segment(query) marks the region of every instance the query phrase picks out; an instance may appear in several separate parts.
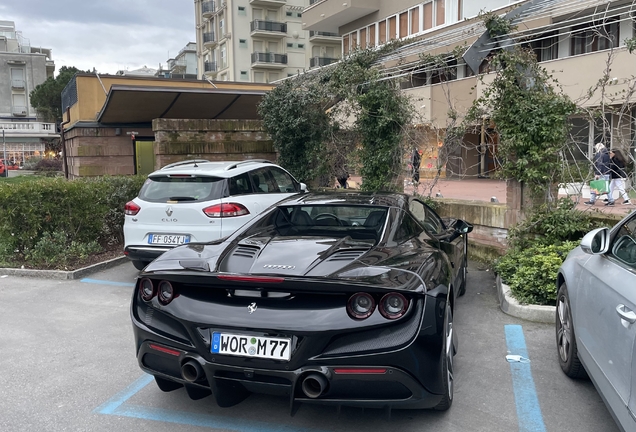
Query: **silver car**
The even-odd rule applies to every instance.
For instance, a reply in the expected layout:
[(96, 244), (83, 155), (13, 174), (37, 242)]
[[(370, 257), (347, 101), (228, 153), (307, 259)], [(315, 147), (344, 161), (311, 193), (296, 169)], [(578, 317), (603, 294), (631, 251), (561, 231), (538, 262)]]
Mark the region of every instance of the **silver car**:
[(556, 338), (560, 364), (563, 371), (572, 378), (590, 377), (619, 426), (625, 431), (636, 431), (636, 358), (635, 354), (636, 326), (636, 213), (631, 213), (612, 229), (602, 228), (591, 231), (583, 239), (580, 246), (569, 253), (560, 270), (557, 279), (557, 289)]

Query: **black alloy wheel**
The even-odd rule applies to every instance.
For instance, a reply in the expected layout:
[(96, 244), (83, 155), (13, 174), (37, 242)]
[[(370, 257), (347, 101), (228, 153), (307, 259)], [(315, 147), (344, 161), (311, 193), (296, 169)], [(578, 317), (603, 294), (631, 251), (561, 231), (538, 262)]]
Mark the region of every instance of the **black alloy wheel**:
[(559, 363), (564, 373), (571, 378), (583, 378), (587, 376), (586, 372), (579, 359), (568, 293), (566, 284), (564, 282), (560, 287), (557, 296), (556, 319), (556, 341), (559, 357)]
[(444, 380), (444, 395), (442, 399), (434, 409), (438, 411), (446, 411), (451, 407), (453, 398), (454, 390), (453, 364), (454, 348), (453, 339), (454, 335), (452, 310), (449, 302), (447, 301), (444, 325), (445, 332), (444, 343), (444, 352), (442, 366), (442, 373)]

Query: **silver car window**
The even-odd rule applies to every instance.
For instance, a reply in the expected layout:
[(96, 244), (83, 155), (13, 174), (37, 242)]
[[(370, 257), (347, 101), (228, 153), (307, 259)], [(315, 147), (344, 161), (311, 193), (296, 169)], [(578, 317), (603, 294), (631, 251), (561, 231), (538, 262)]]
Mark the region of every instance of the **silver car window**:
[(614, 238), (614, 241), (612, 246), (611, 253), (614, 257), (631, 268), (636, 269), (636, 218), (634, 218), (622, 225)]

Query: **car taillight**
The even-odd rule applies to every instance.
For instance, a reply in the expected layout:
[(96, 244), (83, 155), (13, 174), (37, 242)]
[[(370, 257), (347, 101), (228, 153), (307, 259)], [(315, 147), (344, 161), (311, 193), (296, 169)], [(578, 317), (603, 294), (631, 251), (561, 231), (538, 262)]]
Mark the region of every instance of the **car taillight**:
[(375, 308), (375, 301), (372, 296), (366, 293), (356, 293), (350, 297), (347, 306), (347, 311), (352, 318), (357, 319), (365, 319), (369, 317), (373, 312)]
[(152, 300), (155, 294), (155, 289), (153, 284), (151, 280), (146, 278), (145, 278), (140, 281), (139, 290), (140, 288), (140, 294), (143, 300), (148, 301)]
[(249, 210), (241, 204), (237, 203), (223, 203), (221, 204), (216, 204), (203, 209), (203, 211), (208, 217), (213, 218), (220, 218), (241, 216), (245, 215), (250, 214)]
[(132, 201), (128, 201), (130, 202), (126, 203), (124, 211), (126, 216), (128, 215), (135, 216), (141, 209), (142, 208)]
[(386, 318), (391, 320), (399, 318), (403, 316), (406, 311), (408, 307), (409, 302), (402, 294), (396, 293), (390, 293), (383, 296), (379, 303), (379, 310), (382, 315)]
[(157, 296), (160, 303), (164, 305), (169, 304), (173, 300), (175, 292), (173, 286), (167, 281), (162, 281), (159, 283)]

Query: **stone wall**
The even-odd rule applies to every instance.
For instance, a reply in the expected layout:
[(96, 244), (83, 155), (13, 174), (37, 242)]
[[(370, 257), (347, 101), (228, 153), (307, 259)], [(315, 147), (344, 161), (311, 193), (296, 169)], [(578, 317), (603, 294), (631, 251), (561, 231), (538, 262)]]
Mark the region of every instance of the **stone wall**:
[(133, 144), (130, 136), (126, 132), (138, 131), (138, 136), (152, 137), (153, 133), (150, 129), (138, 128), (132, 129), (108, 127), (75, 127), (65, 132), (65, 138), (69, 178), (106, 175), (134, 175), (134, 159)]
[(263, 159), (275, 161), (277, 157), (273, 144), (268, 135), (262, 130), (262, 122), (257, 120), (192, 120), (170, 119), (154, 119), (153, 124), (153, 129), (155, 136), (155, 166), (160, 167), (171, 163), (189, 159), (201, 158), (211, 160), (230, 160)]

